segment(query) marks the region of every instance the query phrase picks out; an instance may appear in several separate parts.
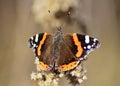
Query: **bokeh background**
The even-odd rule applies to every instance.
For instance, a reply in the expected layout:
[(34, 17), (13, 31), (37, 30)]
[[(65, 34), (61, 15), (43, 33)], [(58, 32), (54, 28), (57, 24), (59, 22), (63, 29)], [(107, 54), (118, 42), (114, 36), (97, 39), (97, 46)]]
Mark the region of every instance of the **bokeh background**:
[[(89, 34), (90, 36), (98, 38), (101, 43), (101, 47), (95, 51), (88, 55), (88, 59), (85, 63), (85, 66), (87, 70), (87, 75), (88, 79), (82, 83), (82, 86), (120, 86), (120, 1), (118, 0), (64, 0), (64, 2), (61, 2), (65, 4), (66, 9), (64, 9), (64, 5), (59, 2), (55, 2), (58, 0), (0, 0), (0, 86), (37, 86), (34, 82), (30, 80), (30, 76), (31, 72), (35, 70), (34, 60), (34, 56), (32, 50), (30, 49), (29, 48), (27, 44), (27, 40), (32, 36), (37, 33), (44, 32), (53, 33), (56, 31), (56, 27), (60, 25), (62, 28), (63, 33), (71, 33), (75, 32)], [(74, 8), (68, 16), (72, 17), (72, 22), (68, 23), (65, 23), (69, 21), (62, 19), (61, 20), (61, 15), (60, 16), (57, 20), (53, 18), (54, 13), (58, 11), (56, 10), (62, 10), (57, 14), (62, 14), (61, 11), (65, 10), (63, 13), (67, 11), (69, 7), (73, 7)], [(65, 78), (60, 81), (60, 86), (70, 86)], [(53, 7), (57, 3), (58, 7)], [(69, 3), (72, 2), (73, 4)]]

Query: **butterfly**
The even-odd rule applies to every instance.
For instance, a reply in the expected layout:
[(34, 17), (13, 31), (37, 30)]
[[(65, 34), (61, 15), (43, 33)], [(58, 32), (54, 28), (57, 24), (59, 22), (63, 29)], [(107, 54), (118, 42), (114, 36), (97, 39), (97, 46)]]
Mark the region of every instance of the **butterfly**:
[(45, 32), (46, 33), (40, 33), (33, 36), (28, 40), (29, 46), (29, 47), (33, 49), (36, 58), (37, 57), (39, 60), (39, 68), (44, 71), (48, 71), (53, 70), (61, 72), (64, 71), (68, 71), (73, 69), (77, 67), (81, 62), (81, 61), (85, 60), (87, 55), (96, 48), (98, 48), (100, 45), (99, 41), (95, 38), (91, 37), (87, 35), (83, 35), (78, 33), (68, 34), (63, 34), (61, 30), (62, 29), (58, 29), (58, 31), (54, 34), (49, 34)]

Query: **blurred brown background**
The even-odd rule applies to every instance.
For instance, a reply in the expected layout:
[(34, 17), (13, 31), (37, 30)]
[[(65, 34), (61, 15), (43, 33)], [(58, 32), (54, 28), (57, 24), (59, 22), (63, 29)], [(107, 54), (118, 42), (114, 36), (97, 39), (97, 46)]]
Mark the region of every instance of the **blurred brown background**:
[[(46, 29), (41, 28), (39, 24), (37, 24), (34, 20), (34, 16), (31, 11), (32, 6), (33, 2), (32, 0), (0, 0), (0, 86), (34, 86), (34, 82), (30, 80), (30, 76), (31, 72), (35, 69), (35, 65), (33, 64), (34, 60), (34, 56), (32, 50), (28, 48), (27, 42), (28, 38), (33, 35), (37, 33), (45, 31), (48, 32), (55, 32), (54, 30)], [(87, 17), (85, 21), (86, 22), (88, 34), (99, 39), (101, 43), (101, 47), (94, 52), (93, 52), (89, 55), (88, 56), (89, 59), (85, 62), (85, 66), (88, 70), (87, 75), (88, 79), (87, 80), (83, 82), (82, 86), (120, 86), (120, 53), (120, 37), (120, 1), (118, 0), (82, 0), (82, 10), (84, 10), (83, 16)], [(62, 29), (64, 33), (75, 32), (83, 33), (78, 29), (73, 28), (75, 29), (63, 28), (65, 29)], [(63, 81), (62, 79), (60, 85), (65, 86), (69, 85)]]

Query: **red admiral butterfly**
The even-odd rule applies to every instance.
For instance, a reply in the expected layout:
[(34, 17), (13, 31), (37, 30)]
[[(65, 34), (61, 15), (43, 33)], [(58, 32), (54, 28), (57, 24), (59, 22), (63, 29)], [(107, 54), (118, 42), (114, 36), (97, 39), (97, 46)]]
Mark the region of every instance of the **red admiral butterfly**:
[(66, 71), (71, 70), (75, 68), (85, 59), (88, 54), (96, 48), (98, 48), (100, 44), (98, 40), (87, 35), (82, 35), (77, 33), (69, 34), (62, 34), (61, 30), (58, 30), (56, 34), (54, 35), (49, 34), (45, 33), (43, 33), (37, 34), (29, 39), (29, 44), (30, 48), (32, 48), (35, 54), (35, 56), (39, 58), (39, 65), (40, 69), (46, 71), (53, 70), (61, 72), (62, 71)]

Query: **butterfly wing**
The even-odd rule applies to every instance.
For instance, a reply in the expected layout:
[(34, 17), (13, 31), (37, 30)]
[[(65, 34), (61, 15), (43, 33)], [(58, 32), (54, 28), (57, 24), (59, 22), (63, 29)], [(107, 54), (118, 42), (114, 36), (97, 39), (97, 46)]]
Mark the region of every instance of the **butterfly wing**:
[(73, 33), (75, 34), (70, 34), (63, 36), (63, 40), (60, 44), (60, 48), (59, 49), (60, 53), (59, 58), (57, 62), (57, 65), (59, 65), (58, 69), (60, 70), (58, 71), (67, 71), (73, 69), (77, 66), (78, 66), (79, 63), (83, 60), (84, 60), (87, 55), (88, 54), (96, 48), (98, 48), (100, 44), (98, 40), (94, 38), (87, 36), (89, 35), (84, 35)]
[(85, 59), (86, 56), (92, 51), (96, 48), (98, 48), (100, 45), (99, 41), (95, 38), (90, 37), (87, 35), (83, 35), (75, 33), (73, 34), (69, 34), (64, 37), (66, 41), (66, 42), (69, 46), (70, 49), (76, 57), (77, 59), (78, 57), (80, 61), (81, 60)]
[(46, 34), (48, 33), (39, 33), (41, 34), (37, 34), (29, 39), (29, 42), (28, 40), (30, 48), (32, 48), (36, 57), (38, 57), (40, 62), (39, 63), (40, 68), (41, 70), (45, 70), (46, 71), (51, 69), (53, 65), (52, 62), (53, 64), (52, 59), (52, 54), (53, 50), (52, 52), (53, 48), (52, 46), (53, 42), (52, 44), (53, 36), (51, 35)]
[(69, 37), (67, 38), (63, 36), (63, 37), (60, 42), (59, 45), (58, 49), (59, 53), (59, 54), (56, 61), (55, 66), (58, 71), (67, 71), (75, 68), (79, 63), (78, 58), (77, 60), (74, 54), (71, 49), (73, 49), (69, 46), (71, 45), (72, 47), (72, 42), (70, 38)]

